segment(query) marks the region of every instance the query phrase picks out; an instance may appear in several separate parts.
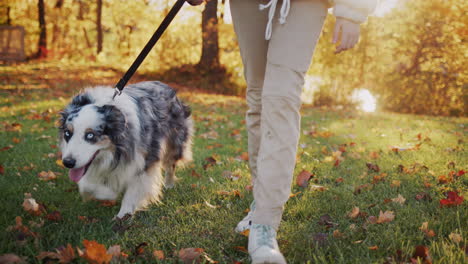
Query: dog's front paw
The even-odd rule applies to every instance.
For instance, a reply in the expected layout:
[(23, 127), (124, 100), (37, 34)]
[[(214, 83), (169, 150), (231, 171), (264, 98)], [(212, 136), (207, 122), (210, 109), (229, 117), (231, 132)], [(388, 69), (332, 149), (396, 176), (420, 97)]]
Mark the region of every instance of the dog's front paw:
[(115, 216), (114, 216), (112, 220), (118, 222), (126, 221), (131, 218), (132, 218), (133, 215), (131, 213), (127, 213), (127, 214), (122, 215), (124, 216), (119, 216), (119, 214), (118, 214)]
[(174, 177), (166, 177), (165, 180), (164, 187), (167, 189), (171, 189), (175, 187), (175, 184), (178, 180), (178, 178)]

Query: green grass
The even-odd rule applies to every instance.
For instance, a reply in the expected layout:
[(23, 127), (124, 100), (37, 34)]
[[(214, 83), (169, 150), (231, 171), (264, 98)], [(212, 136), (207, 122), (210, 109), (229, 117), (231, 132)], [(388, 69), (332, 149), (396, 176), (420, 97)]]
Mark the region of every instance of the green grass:
[[(153, 250), (163, 250), (167, 258), (162, 263), (178, 262), (173, 253), (183, 248), (203, 248), (208, 256), (220, 263), (249, 262), (248, 254), (239, 250), (236, 246), (247, 247), (247, 238), (233, 232), (235, 225), (244, 215), (252, 199), (252, 193), (245, 188), (250, 182), (247, 162), (235, 158), (247, 150), (244, 120), (245, 104), (241, 98), (181, 92), (181, 97), (192, 106), (196, 127), (193, 150), (195, 162), (177, 171), (180, 180), (174, 189), (166, 190), (162, 202), (136, 214), (126, 225), (131, 226), (124, 232), (113, 232), (113, 217), (118, 211), (120, 203), (113, 207), (103, 207), (97, 202), (83, 202), (74, 183), (68, 179), (67, 171), (56, 164), (56, 157), (49, 157), (49, 153), (57, 153), (57, 133), (54, 123), (59, 111), (77, 90), (72, 81), (56, 85), (54, 90), (38, 89), (30, 90), (5, 88), (0, 90), (0, 149), (10, 145), (14, 147), (0, 152), (0, 165), (4, 167), (4, 174), (0, 174), (0, 254), (11, 253), (27, 257), (29, 263), (40, 262), (36, 257), (41, 251), (50, 251), (67, 244), (83, 248), (82, 240), (95, 240), (107, 247), (117, 244), (129, 255), (128, 261), (149, 262)], [(439, 201), (447, 190), (458, 190), (466, 199), (468, 192), (466, 174), (447, 184), (439, 184), (438, 177), (452, 171), (467, 170), (466, 138), (468, 125), (467, 119), (434, 117), (383, 113), (367, 114), (306, 107), (302, 109), (302, 131), (295, 174), (307, 169), (315, 174), (308, 185), (326, 186), (325, 192), (297, 186), (294, 181), (291, 192), (297, 194), (287, 202), (279, 235), (279, 244), (289, 263), (383, 263), (400, 249), (405, 260), (412, 256), (416, 245), (427, 246), (434, 263), (463, 263), (466, 259), (465, 250), (467, 239), (468, 210), (466, 201), (457, 207), (440, 208)], [(31, 193), (33, 198), (44, 206), (47, 212), (59, 211), (62, 219), (58, 221), (48, 220), (45, 215), (33, 216), (22, 209), (24, 193)], [(22, 217), (24, 224), (37, 234), (37, 238), (18, 236), (17, 232), (7, 231), (7, 227), (14, 225), (16, 216)], [(366, 224), (366, 217), (388, 210), (395, 212), (395, 218), (392, 222), (380, 224)], [(343, 144), (347, 144), (343, 160), (338, 166), (324, 160)], [(56, 180), (46, 182), (38, 180), (37, 173), (50, 170), (59, 174)], [(408, 147), (423, 142), (418, 150), (394, 152), (388, 146)], [(355, 205), (368, 216), (351, 219), (347, 215)], [(430, 239), (418, 228), (426, 221), (436, 235)], [(147, 242), (146, 256), (134, 257), (135, 246)], [(322, 215), (329, 215), (335, 225), (329, 228), (318, 223)], [(312, 130), (333, 132), (329, 138), (309, 135)], [(226, 170), (240, 176), (239, 180), (232, 181), (221, 176)], [(215, 157), (219, 163), (204, 170), (206, 157)], [(432, 201), (416, 200), (415, 195), (423, 191), (431, 196)], [(369, 171), (365, 162), (379, 164), (380, 174)], [(462, 234), (463, 240), (458, 245), (449, 238), (450, 233)], [(217, 191), (228, 191), (239, 190), (242, 197), (221, 195)], [(402, 205), (384, 200), (396, 198), (400, 193), (407, 201)], [(417, 170), (412, 173), (399, 172), (399, 164), (409, 169), (416, 164)], [(371, 188), (355, 195), (355, 187), (368, 183)], [(218, 134), (217, 139), (204, 139), (203, 134), (215, 130)], [(372, 184), (373, 175), (387, 174), (383, 181)], [(86, 223), (78, 219), (79, 215), (95, 218), (96, 222)], [(8, 131), (12, 122), (21, 124), (21, 131)], [(316, 245), (317, 233), (327, 237), (323, 245)], [(37, 222), (44, 220), (43, 227), (33, 227), (29, 221)], [(332, 235), (338, 229), (343, 235), (340, 239)], [(400, 187), (391, 187), (392, 181), (400, 181)], [(377, 152), (379, 157), (374, 159), (370, 157), (370, 152)], [(378, 250), (369, 250), (373, 246), (378, 246)], [(20, 139), (20, 143), (14, 143), (14, 138)], [(193, 171), (202, 177), (193, 177)], [(241, 137), (235, 135), (239, 129)]]

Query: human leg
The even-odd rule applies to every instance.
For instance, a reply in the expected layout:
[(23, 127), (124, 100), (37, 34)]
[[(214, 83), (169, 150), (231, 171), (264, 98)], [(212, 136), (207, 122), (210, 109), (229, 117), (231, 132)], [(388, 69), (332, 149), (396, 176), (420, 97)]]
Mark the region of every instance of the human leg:
[(234, 27), (237, 37), (244, 68), (244, 74), (247, 84), (246, 98), (248, 109), (246, 116), (246, 122), (248, 137), (248, 145), (249, 161), (252, 183), (257, 176), (257, 158), (260, 140), (261, 97), (264, 80), (268, 43), (264, 38), (265, 27), (268, 19), (266, 12), (261, 12), (258, 7), (261, 1), (257, 0), (232, 0), (230, 4)]
[(261, 137), (257, 165), (257, 175), (254, 185), (254, 198), (256, 202), (256, 209), (253, 215), (253, 223), (267, 225), (277, 229), (281, 220), (284, 205), (289, 197), (300, 130), (300, 115), (299, 111), (301, 103), (300, 99), (305, 73), (309, 67), (315, 46), (321, 33), (323, 23), (327, 13), (327, 8), (321, 0), (293, 0), (291, 4), (290, 11), (285, 24), (279, 24), (275, 17), (272, 35), (268, 48), (266, 69), (262, 95), (261, 126)]

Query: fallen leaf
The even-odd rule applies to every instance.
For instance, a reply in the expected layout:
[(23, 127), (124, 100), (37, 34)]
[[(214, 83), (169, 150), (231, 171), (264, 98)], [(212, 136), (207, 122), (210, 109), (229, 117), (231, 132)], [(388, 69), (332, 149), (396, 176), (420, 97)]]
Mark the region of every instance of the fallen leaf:
[(239, 159), (245, 161), (249, 161), (249, 156), (248, 152), (243, 152), (239, 157)]
[(429, 238), (431, 238), (435, 236), (436, 235), (434, 231), (433, 230), (428, 228), (428, 222), (423, 222), (420, 228), (419, 229)]
[(248, 250), (243, 246), (235, 246), (234, 249), (235, 249), (242, 252), (247, 253), (248, 253)]
[(421, 192), (417, 194), (416, 193), (415, 199), (419, 201), (423, 200), (428, 201), (432, 201), (432, 197), (427, 193), (425, 192)]
[(217, 161), (214, 157), (210, 156), (210, 157), (205, 158), (205, 162), (203, 166), (203, 169), (206, 170), (211, 167), (215, 165), (216, 165)]
[(250, 231), (250, 229), (247, 229), (239, 233), (240, 234), (246, 237), (249, 237)]
[(95, 223), (99, 221), (100, 220), (94, 217), (82, 216), (78, 216), (77, 218), (85, 223), (89, 224), (90, 223)]
[(370, 224), (376, 224), (378, 220), (379, 219), (375, 216), (369, 216), (367, 220)]
[(40, 214), (39, 207), (39, 205), (34, 198), (32, 198), (30, 194), (26, 193), (25, 196), (24, 201), (22, 205), (25, 211), (29, 212), (33, 214)]
[(14, 137), (13, 136), (12, 141), (13, 143), (18, 144), (22, 141), (18, 138)]
[(1, 165), (0, 166), (0, 174), (3, 175), (4, 175), (5, 171), (4, 167)]
[(369, 155), (370, 158), (373, 159), (379, 159), (380, 157), (379, 153), (377, 152), (370, 152)]
[(65, 167), (63, 164), (63, 163), (61, 159), (57, 159), (56, 162), (57, 165), (62, 168), (66, 168)]
[(75, 252), (73, 248), (70, 244), (67, 244), (67, 247), (63, 247), (59, 249), (57, 249), (59, 263), (69, 263), (73, 261), (76, 257)]
[(344, 237), (344, 235), (341, 231), (340, 233), (340, 230), (336, 229), (335, 231), (334, 229), (333, 236), (335, 238), (340, 238)]
[(0, 148), (0, 152), (9, 150), (10, 149), (14, 147), (12, 145), (8, 145), (10, 146), (7, 146)]
[(348, 212), (348, 217), (350, 217), (352, 219), (357, 218), (359, 215), (360, 211), (359, 207), (353, 207), (352, 211), (349, 214)]
[(57, 177), (54, 172), (50, 171), (40, 171), (42, 172), (38, 173), (38, 176), (40, 180), (45, 181), (55, 180)]
[(305, 170), (302, 170), (297, 176), (296, 180), (296, 184), (301, 187), (307, 187), (308, 185), (309, 180), (314, 176), (313, 174)]
[(12, 253), (8, 254), (5, 254), (0, 256), (0, 263), (5, 264), (13, 264), (22, 263), (26, 263), (24, 259), (14, 254), (10, 254)]
[(458, 192), (452, 191), (450, 191), (446, 193), (447, 199), (441, 199), (440, 202), (440, 207), (453, 207), (462, 204), (464, 199), (463, 196), (458, 196)]
[(399, 195), (395, 198), (391, 199), (393, 202), (398, 203), (401, 205), (403, 205), (405, 203), (406, 199), (400, 194), (397, 194)]
[(376, 245), (374, 246), (368, 247), (369, 250), (378, 250), (379, 247)]
[(421, 259), (421, 262), (425, 264), (430, 264), (432, 263), (432, 259), (429, 253), (428, 247), (421, 245), (415, 247), (415, 251), (412, 257), (412, 261), (413, 259), (417, 262), (414, 263), (419, 263), (417, 259)]
[(97, 243), (99, 242), (93, 241), (83, 240), (83, 244), (86, 250), (84, 253), (83, 258), (87, 260), (88, 262), (97, 264), (110, 263), (111, 259), (112, 259), (112, 255), (108, 254), (106, 249), (104, 245)]
[(365, 184), (355, 187), (355, 189), (353, 193), (356, 195), (361, 193), (362, 191), (367, 190), (371, 190), (372, 188), (373, 187), (369, 184)]
[(344, 182), (344, 179), (341, 177), (337, 178), (335, 181), (336, 183), (340, 183)]
[(302, 193), (302, 191), (299, 191), (295, 193), (291, 193), (289, 197), (290, 198), (296, 197), (298, 195)]
[(50, 220), (51, 221), (57, 222), (63, 219), (62, 218), (62, 217), (59, 211), (54, 211), (46, 215), (46, 219)]
[(148, 245), (148, 243), (144, 242), (143, 242), (139, 244), (135, 247), (133, 254), (136, 256), (143, 255), (145, 254), (145, 250)]
[(156, 259), (160, 260), (164, 260), (165, 259), (165, 255), (163, 251), (161, 250), (155, 250), (153, 251), (153, 255)]
[(463, 242), (463, 239), (461, 235), (456, 233), (450, 233), (449, 235), (449, 239), (453, 241), (454, 243), (459, 244), (462, 240)]
[(198, 173), (193, 169), (191, 172), (191, 176), (195, 178), (201, 178), (201, 175)]
[(383, 223), (390, 222), (394, 220), (395, 216), (393, 212), (394, 211), (386, 211), (384, 212), (380, 211), (379, 214), (379, 216), (377, 220), (377, 223)]
[(111, 207), (116, 206), (117, 202), (116, 200), (98, 200), (100, 206), (105, 207)]
[(400, 187), (401, 183), (399, 180), (393, 180), (390, 186), (393, 187)]
[(311, 185), (309, 189), (312, 191), (325, 191), (329, 188), (319, 185)]
[(380, 169), (378, 165), (377, 164), (367, 163), (366, 162), (366, 166), (367, 166), (369, 170), (376, 172), (380, 172)]
[(204, 251), (202, 248), (186, 248), (179, 250), (179, 252), (177, 253), (177, 257), (185, 263), (185, 264), (200, 263), (201, 261), (200, 257)]
[(445, 184), (453, 181), (453, 178), (449, 176), (444, 175), (440, 175), (438, 178), (438, 183), (441, 184)]
[(320, 216), (318, 223), (320, 225), (326, 226), (327, 228), (331, 228), (337, 226), (338, 226), (338, 224), (333, 222), (332, 218), (327, 214)]
[(128, 256), (128, 255), (121, 251), (121, 249), (120, 245), (114, 245), (110, 247), (109, 247), (107, 251), (107, 255), (108, 254), (112, 255), (112, 259), (115, 261), (119, 261), (121, 259), (127, 258)]
[(40, 253), (36, 258), (40, 260), (51, 259), (59, 259), (59, 254), (55, 252), (51, 252), (47, 251), (48, 252), (40, 252)]

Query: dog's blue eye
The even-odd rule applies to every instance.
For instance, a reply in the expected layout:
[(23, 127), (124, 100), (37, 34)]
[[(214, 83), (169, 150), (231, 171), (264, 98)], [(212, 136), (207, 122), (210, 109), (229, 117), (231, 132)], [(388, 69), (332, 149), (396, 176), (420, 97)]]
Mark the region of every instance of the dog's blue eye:
[(87, 133), (86, 135), (86, 139), (88, 139), (89, 140), (94, 138), (94, 134), (92, 133)]

